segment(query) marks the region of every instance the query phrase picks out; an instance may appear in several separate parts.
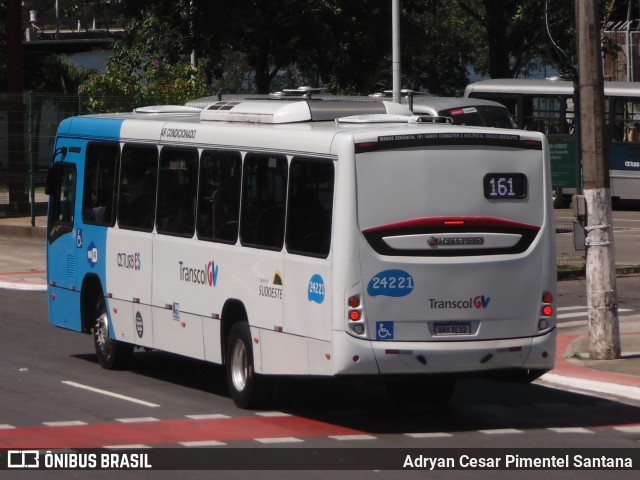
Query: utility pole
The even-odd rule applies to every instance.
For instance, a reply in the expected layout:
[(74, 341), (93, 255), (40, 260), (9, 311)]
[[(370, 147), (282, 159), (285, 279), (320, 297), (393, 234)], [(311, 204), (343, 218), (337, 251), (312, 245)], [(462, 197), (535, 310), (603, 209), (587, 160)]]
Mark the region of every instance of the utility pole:
[(401, 99), (401, 79), (400, 46), (400, 0), (392, 0), (392, 82), (393, 102), (400, 103)]
[(602, 360), (620, 358), (621, 354), (618, 314), (610, 187), (603, 128), (604, 116), (604, 87), (600, 35), (599, 0), (576, 0), (576, 22), (579, 75), (578, 80), (578, 92), (580, 104), (580, 129), (584, 187), (587, 214), (586, 233), (586, 277), (589, 320), (590, 358)]

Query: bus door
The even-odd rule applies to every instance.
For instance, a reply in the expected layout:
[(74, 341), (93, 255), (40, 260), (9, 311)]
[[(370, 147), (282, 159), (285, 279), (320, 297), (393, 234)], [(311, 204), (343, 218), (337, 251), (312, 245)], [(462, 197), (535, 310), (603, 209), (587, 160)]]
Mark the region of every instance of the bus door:
[[(284, 332), (316, 340), (331, 341), (331, 292), (330, 287), (332, 277), (330, 256), (334, 189), (334, 162), (329, 159), (319, 159), (299, 157), (293, 159), (290, 165), (287, 223), (286, 231), (285, 290), (286, 298), (284, 316)], [(321, 366), (310, 364), (311, 374), (322, 374)], [(324, 354), (316, 356), (309, 352), (308, 358), (324, 358)], [(321, 344), (317, 342), (309, 342), (309, 348)], [(306, 355), (297, 358), (307, 358)]]
[(54, 163), (48, 172), (47, 189), (50, 199), (47, 232), (47, 270), (49, 297), (50, 320), (54, 325), (78, 331), (81, 331), (81, 320), (77, 313), (80, 309), (80, 285), (78, 285), (77, 262), (82, 260), (82, 254), (84, 247), (82, 228), (78, 226), (80, 211), (76, 201), (78, 193), (78, 179), (82, 174), (82, 157), (85, 153), (86, 141), (58, 138), (54, 155)]

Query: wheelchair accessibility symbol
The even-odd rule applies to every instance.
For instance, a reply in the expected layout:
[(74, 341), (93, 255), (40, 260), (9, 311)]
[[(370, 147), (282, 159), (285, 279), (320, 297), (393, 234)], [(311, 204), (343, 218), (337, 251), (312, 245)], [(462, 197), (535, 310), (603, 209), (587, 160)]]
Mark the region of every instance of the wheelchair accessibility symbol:
[(393, 340), (394, 336), (394, 326), (392, 321), (384, 321), (382, 322), (376, 322), (376, 340)]

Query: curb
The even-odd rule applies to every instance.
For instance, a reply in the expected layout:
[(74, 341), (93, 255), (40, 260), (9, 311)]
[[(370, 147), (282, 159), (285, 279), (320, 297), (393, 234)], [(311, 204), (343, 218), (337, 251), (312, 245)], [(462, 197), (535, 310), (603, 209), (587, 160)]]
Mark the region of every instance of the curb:
[[(556, 354), (556, 365), (554, 369), (540, 377), (536, 382), (553, 388), (558, 388), (576, 393), (585, 393), (616, 400), (624, 399), (629, 401), (640, 402), (640, 377), (620, 373), (597, 370), (576, 364), (566, 359), (566, 355), (574, 342), (585, 335), (558, 335)], [(637, 332), (631, 335), (638, 335)]]

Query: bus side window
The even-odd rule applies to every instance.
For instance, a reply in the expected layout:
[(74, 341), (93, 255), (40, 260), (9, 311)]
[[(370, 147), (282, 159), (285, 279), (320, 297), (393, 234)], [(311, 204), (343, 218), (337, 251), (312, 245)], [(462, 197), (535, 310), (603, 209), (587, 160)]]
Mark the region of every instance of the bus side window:
[(328, 255), (330, 247), (334, 188), (334, 169), (333, 162), (329, 160), (296, 157), (291, 161), (289, 184), (288, 209), (286, 236), (286, 245), (289, 252), (303, 255), (324, 257)]
[(118, 225), (122, 228), (152, 232), (153, 231), (156, 199), (157, 159), (158, 155), (156, 147), (124, 145), (121, 161), (121, 173), (119, 186), (118, 209)]
[(58, 237), (73, 231), (76, 182), (76, 170), (75, 165), (62, 163), (52, 166), (49, 173), (48, 181), (48, 185), (50, 197), (50, 209), (48, 219), (48, 239), (49, 243), (53, 243)]
[(240, 229), (240, 236), (242, 244), (276, 250), (280, 250), (283, 244), (286, 194), (287, 182), (287, 159), (283, 156), (251, 154), (247, 154), (244, 163), (242, 186), (242, 211)]
[(117, 188), (116, 182), (117, 178), (116, 172), (117, 162), (119, 155), (119, 148), (118, 144), (96, 143), (90, 143), (87, 148), (83, 200), (82, 216), (85, 223), (108, 226), (113, 226), (115, 222), (115, 204)]
[(198, 154), (196, 149), (183, 149), (164, 147), (160, 156), (160, 169), (158, 181), (158, 192), (156, 225), (159, 233), (183, 236), (193, 236), (195, 224), (195, 207), (197, 186), (198, 164)]
[(200, 179), (198, 199), (197, 233), (199, 239), (235, 244), (238, 237), (242, 162), (240, 152), (215, 151), (206, 150), (202, 153), (200, 165)]

